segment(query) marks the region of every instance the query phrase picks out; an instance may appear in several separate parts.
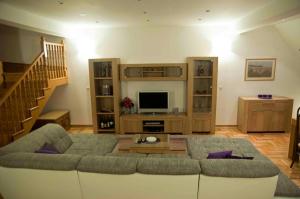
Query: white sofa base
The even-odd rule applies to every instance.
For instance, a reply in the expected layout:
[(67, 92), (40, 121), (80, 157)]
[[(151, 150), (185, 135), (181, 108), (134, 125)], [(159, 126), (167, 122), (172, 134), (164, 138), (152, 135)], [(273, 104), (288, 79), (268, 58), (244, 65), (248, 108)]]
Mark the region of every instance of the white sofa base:
[(137, 173), (128, 175), (120, 175), (104, 174), (96, 173), (78, 172), (80, 183), (82, 190), (83, 195), (83, 199), (118, 199), (122, 198), (135, 199), (195, 199), (197, 198), (199, 175), (149, 175)]
[(0, 193), (3, 195), (4, 199), (65, 199), (69, 198), (76, 199), (81, 199), (81, 194), (80, 187), (78, 179), (77, 171), (65, 171), (43, 170), (34, 169), (12, 168), (0, 167)]
[(277, 183), (278, 176), (261, 178), (239, 178), (219, 177), (215, 177), (200, 175), (199, 186), (198, 199), (240, 199), (238, 198), (247, 199), (273, 199)]
[[(118, 199), (122, 198), (139, 199), (197, 199), (197, 194), (199, 199), (233, 199), (237, 198), (250, 199), (295, 199), (298, 197), (274, 197), (278, 176), (263, 178), (236, 178), (214, 177), (200, 175), (200, 180), (198, 175), (149, 175), (137, 173), (128, 175), (119, 175), (70, 171), (61, 171), (47, 170), (12, 168), (0, 167), (0, 192), (5, 199), (64, 199), (68, 198), (77, 199)], [(199, 184), (199, 192), (198, 189), (198, 182)]]

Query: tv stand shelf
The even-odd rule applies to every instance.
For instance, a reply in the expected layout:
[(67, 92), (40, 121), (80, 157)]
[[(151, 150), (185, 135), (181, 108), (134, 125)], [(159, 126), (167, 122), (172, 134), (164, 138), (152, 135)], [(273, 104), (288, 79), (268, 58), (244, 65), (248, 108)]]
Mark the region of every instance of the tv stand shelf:
[(179, 133), (183, 134), (186, 133), (187, 123), (187, 117), (186, 113), (179, 113), (177, 114), (127, 114), (121, 115), (120, 120), (120, 132), (121, 134), (140, 133)]

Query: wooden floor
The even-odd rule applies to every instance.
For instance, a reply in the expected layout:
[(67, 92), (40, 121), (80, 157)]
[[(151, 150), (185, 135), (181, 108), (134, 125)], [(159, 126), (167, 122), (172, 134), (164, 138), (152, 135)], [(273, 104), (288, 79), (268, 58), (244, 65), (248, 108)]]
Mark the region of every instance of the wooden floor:
[[(288, 159), (288, 150), (289, 140), (290, 134), (284, 133), (254, 133), (244, 134), (239, 131), (236, 127), (216, 127), (216, 135), (222, 135), (227, 137), (242, 138), (248, 139), (259, 151), (273, 161), (282, 171), (284, 173), (291, 179), (300, 187), (300, 163), (295, 163), (292, 169), (289, 168), (292, 160)], [(91, 127), (72, 127), (70, 131), (72, 133), (92, 133), (93, 131)]]

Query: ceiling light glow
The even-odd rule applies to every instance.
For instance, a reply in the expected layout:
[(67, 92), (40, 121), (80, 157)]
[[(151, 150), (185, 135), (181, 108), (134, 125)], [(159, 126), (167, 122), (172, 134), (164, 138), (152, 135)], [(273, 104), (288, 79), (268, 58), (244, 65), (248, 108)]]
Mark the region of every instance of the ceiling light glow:
[(96, 55), (96, 46), (95, 37), (93, 33), (93, 31), (90, 31), (87, 29), (73, 27), (69, 27), (66, 31), (66, 37), (74, 46), (77, 53), (77, 56), (80, 61), (86, 61), (87, 59), (94, 58)]
[(232, 55), (232, 45), (237, 35), (237, 33), (233, 24), (230, 25), (217, 27), (214, 28), (219, 29), (218, 31), (214, 31), (217, 33), (212, 35), (211, 36), (212, 51), (211, 53), (215, 56), (226, 58), (231, 56), (229, 55)]

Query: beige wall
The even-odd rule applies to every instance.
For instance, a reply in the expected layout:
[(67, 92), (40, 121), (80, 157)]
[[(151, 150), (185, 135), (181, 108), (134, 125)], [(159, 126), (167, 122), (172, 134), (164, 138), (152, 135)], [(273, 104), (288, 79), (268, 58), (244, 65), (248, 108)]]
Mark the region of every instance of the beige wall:
[(1, 43), (0, 52), (0, 60), (3, 61), (29, 64), (38, 56), (42, 49), (41, 46), (41, 37), (44, 36), (47, 40), (52, 41), (60, 41), (62, 38), (54, 36), (42, 34), (37, 32), (29, 31), (8, 26), (0, 24), (0, 45)]
[[(233, 36), (227, 32), (226, 27), (156, 27), (152, 27), (136, 27), (104, 29), (80, 29), (70, 31), (66, 41), (68, 50), (67, 55), (70, 78), (70, 84), (57, 90), (52, 97), (46, 108), (48, 110), (56, 108), (66, 108), (71, 110), (71, 116), (72, 124), (91, 124), (91, 112), (88, 69), (88, 58), (96, 58), (114, 57), (121, 58), (121, 63), (146, 63), (185, 62), (187, 56), (219, 56), (217, 115), (217, 125), (232, 125), (236, 124), (238, 96), (256, 95), (260, 93), (268, 93), (295, 98), (295, 108), (300, 105), (300, 95), (298, 85), (300, 85), (300, 71), (299, 67), (300, 61), (299, 57), (296, 53), (282, 38), (278, 31), (273, 27), (267, 27), (240, 35)], [(185, 82), (167, 82), (122, 82), (122, 96), (128, 96), (135, 99), (137, 91), (142, 89), (161, 90), (169, 90), (172, 94), (172, 104), (184, 110), (186, 101)], [(263, 57), (277, 58), (277, 64), (275, 81), (244, 81), (245, 58), (261, 58)]]

